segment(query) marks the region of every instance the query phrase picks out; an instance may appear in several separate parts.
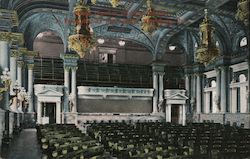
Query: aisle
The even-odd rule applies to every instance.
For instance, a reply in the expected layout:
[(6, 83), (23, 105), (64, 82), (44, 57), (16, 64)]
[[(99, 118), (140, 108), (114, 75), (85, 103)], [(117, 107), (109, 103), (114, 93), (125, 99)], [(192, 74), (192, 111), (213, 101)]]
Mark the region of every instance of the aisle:
[(41, 159), (41, 151), (37, 141), (37, 138), (36, 129), (23, 129), (19, 136), (17, 137), (15, 141), (13, 141), (4, 159)]

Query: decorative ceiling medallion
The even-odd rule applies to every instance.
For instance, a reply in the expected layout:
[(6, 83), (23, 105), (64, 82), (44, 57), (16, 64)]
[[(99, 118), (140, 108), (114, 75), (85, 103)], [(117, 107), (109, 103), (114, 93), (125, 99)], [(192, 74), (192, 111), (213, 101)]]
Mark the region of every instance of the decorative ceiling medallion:
[(198, 62), (203, 64), (206, 65), (216, 59), (219, 55), (219, 51), (217, 47), (216, 46), (214, 39), (214, 28), (210, 22), (208, 18), (208, 12), (206, 8), (205, 10), (205, 16), (203, 21), (200, 25), (201, 39), (201, 41), (196, 53), (196, 58)]
[(89, 7), (85, 6), (82, 0), (81, 1), (77, 3), (76, 7), (74, 8), (75, 20), (75, 34), (69, 36), (69, 49), (76, 51), (81, 58), (83, 58), (87, 52), (91, 50), (91, 48), (93, 48), (95, 43), (93, 37), (93, 33), (89, 25), (89, 19), (90, 11)]

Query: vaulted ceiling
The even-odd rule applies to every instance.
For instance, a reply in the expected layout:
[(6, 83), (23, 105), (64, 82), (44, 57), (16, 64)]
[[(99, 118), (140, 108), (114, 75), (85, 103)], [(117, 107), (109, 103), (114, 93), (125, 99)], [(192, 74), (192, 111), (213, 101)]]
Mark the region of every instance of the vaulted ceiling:
[[(114, 8), (110, 5), (110, 0), (97, 0), (97, 4), (92, 4), (90, 0), (85, 0), (86, 4), (90, 6), (91, 10), (91, 26), (96, 29), (99, 34), (107, 36), (109, 31), (112, 34), (118, 34), (122, 35), (121, 38), (130, 38), (134, 35), (127, 35), (130, 34), (134, 34), (139, 37), (135, 37), (131, 39), (140, 43), (148, 46), (147, 48), (152, 52), (161, 54), (166, 52), (167, 44), (172, 41), (177, 42), (181, 42), (185, 40), (192, 39), (197, 42), (199, 39), (198, 28), (204, 16), (204, 10), (205, 8), (209, 9), (209, 14), (217, 30), (219, 38), (224, 39), (232, 43), (235, 40), (232, 35), (239, 34), (243, 35), (246, 28), (236, 21), (235, 16), (236, 13), (238, 0), (153, 0), (153, 7), (156, 13), (160, 27), (151, 35), (140, 30), (140, 20), (147, 10), (146, 0), (121, 0), (118, 7)], [(77, 0), (0, 0), (1, 7), (4, 8), (13, 9), (17, 10), (18, 16), (20, 20), (20, 31), (39, 29), (39, 23), (41, 28), (43, 27), (41, 23), (52, 23), (47, 19), (54, 18), (54, 20), (62, 22), (62, 24), (52, 24), (47, 24), (50, 30), (56, 31), (60, 29), (64, 31), (58, 33), (65, 43), (72, 20), (72, 10)], [(182, 44), (187, 53), (191, 44)], [(232, 45), (230, 44), (223, 44), (224, 47)], [(35, 33), (36, 35), (32, 35), (33, 39), (39, 33)], [(103, 27), (103, 25), (110, 25), (107, 27)], [(190, 33), (185, 33), (187, 29)], [(226, 51), (230, 52), (231, 48)], [(138, 31), (142, 32), (139, 35)], [(40, 31), (46, 31), (41, 29)], [(116, 38), (117, 36), (110, 38)], [(134, 28), (136, 31), (133, 32)], [(29, 37), (30, 35), (25, 36)]]

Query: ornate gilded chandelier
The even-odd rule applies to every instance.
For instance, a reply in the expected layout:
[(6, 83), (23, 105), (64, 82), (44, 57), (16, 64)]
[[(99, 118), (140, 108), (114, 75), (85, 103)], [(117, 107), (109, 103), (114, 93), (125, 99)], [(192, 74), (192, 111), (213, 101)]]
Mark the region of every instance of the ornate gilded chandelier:
[(114, 8), (117, 7), (119, 4), (120, 0), (110, 0), (110, 2), (113, 8), (114, 6)]
[(158, 28), (157, 19), (153, 14), (152, 4), (152, 0), (147, 0), (147, 13), (145, 16), (144, 14), (141, 20), (142, 21), (141, 23), (141, 27), (144, 32), (151, 33), (157, 29)]
[(77, 52), (82, 59), (89, 50), (94, 46), (93, 31), (92, 33), (89, 25), (89, 21), (90, 9), (85, 4), (84, 6), (83, 0), (80, 0), (74, 9), (75, 19), (75, 24), (76, 26), (74, 35), (70, 35), (68, 41), (69, 41), (68, 45), (69, 49), (73, 50)]
[(210, 22), (208, 18), (208, 12), (206, 8), (205, 11), (205, 16), (203, 21), (200, 25), (201, 39), (201, 41), (196, 53), (196, 58), (198, 62), (206, 65), (215, 59), (219, 55), (219, 51), (217, 47), (216, 46), (214, 39), (213, 41), (213, 36), (214, 28)]
[(240, 0), (237, 7), (238, 7), (236, 15), (236, 19), (241, 21), (246, 25), (248, 26), (249, 24), (249, 0)]

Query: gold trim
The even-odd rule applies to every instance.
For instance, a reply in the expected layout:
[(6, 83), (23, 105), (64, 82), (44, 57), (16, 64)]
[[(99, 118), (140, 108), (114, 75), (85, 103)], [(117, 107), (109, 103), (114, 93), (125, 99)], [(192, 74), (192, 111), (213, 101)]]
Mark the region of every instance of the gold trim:
[(0, 41), (8, 41), (8, 43), (11, 39), (11, 32), (0, 32)]
[(13, 57), (18, 57), (19, 55), (19, 51), (15, 49), (11, 49), (10, 53), (11, 51), (10, 56)]
[(15, 43), (15, 42), (20, 45), (22, 46), (24, 43), (24, 38), (23, 33), (12, 33), (11, 36), (11, 41)]
[(28, 70), (33, 70), (34, 68), (34, 64), (27, 64)]

